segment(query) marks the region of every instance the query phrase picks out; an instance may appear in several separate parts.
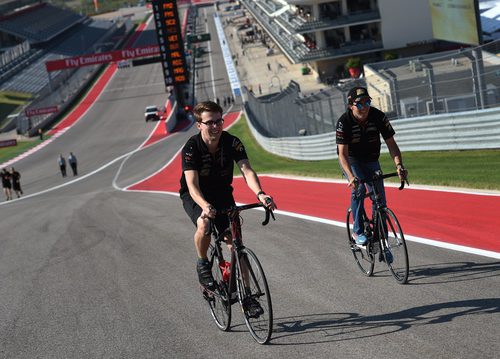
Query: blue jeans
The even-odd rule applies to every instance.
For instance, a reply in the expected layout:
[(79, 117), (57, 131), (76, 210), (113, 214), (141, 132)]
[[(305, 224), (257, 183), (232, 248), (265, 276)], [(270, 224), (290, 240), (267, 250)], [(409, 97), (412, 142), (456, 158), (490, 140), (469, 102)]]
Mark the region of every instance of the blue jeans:
[[(364, 208), (364, 196), (367, 186), (369, 191), (372, 191), (372, 184), (367, 184), (365, 185), (360, 185), (357, 190), (352, 190), (351, 197), (351, 208), (354, 220), (353, 233), (357, 234), (361, 234), (364, 232), (362, 215)], [(351, 169), (356, 177), (362, 180), (371, 179), (376, 171), (381, 169), (378, 161), (372, 162), (356, 162), (351, 160)], [(379, 194), (379, 200), (381, 204), (386, 205), (386, 199), (383, 180), (381, 180), (376, 182), (377, 191)], [(371, 198), (373, 211), (375, 209), (374, 199)]]

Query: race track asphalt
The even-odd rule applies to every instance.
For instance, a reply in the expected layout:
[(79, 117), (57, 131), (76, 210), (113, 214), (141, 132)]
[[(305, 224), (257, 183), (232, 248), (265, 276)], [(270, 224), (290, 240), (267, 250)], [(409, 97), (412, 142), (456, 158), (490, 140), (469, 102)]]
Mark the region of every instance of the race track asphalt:
[[(233, 325), (228, 333), (217, 330), (198, 288), (194, 266), (196, 257), (192, 241), (193, 228), (176, 195), (126, 191), (120, 190), (158, 171), (171, 159), (195, 129), (176, 133), (140, 151), (136, 151), (154, 129), (155, 123), (143, 121), (143, 109), (150, 104), (162, 104), (166, 101), (160, 64), (116, 71), (103, 93), (82, 119), (44, 148), (15, 164), (22, 176), (26, 198), (0, 205), (0, 353), (6, 358), (203, 358), (215, 356), (222, 358), (358, 358), (362, 357), (383, 358), (496, 358), (500, 349), (497, 330), (500, 326), (500, 262), (490, 258), (409, 242), (410, 277), (408, 285), (398, 285), (381, 263), (377, 263), (375, 277), (365, 278), (357, 268), (345, 241), (345, 229), (328, 224), (282, 215), (267, 227), (260, 226), (262, 212), (254, 210), (243, 214), (245, 244), (256, 252), (266, 272), (273, 300), (275, 320), (273, 338), (268, 346), (258, 346), (247, 332), (238, 308), (233, 305)], [(73, 151), (79, 159), (79, 177), (61, 178), (56, 161), (59, 153), (66, 155)], [(215, 77), (220, 80), (215, 91), (229, 91), (217, 41), (212, 41), (211, 55)], [(212, 85), (199, 89), (200, 98), (211, 95)], [(207, 66), (199, 76), (209, 82), (212, 72)], [(200, 9), (211, 15), (212, 7)]]

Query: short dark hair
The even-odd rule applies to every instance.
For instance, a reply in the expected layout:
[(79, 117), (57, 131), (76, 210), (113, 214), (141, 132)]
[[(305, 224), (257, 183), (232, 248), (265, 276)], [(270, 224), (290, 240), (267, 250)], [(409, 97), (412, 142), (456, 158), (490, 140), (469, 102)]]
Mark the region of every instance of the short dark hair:
[(222, 117), (223, 110), (218, 104), (212, 101), (205, 101), (197, 104), (193, 109), (193, 113), (195, 118), (197, 122), (201, 122), (202, 120), (201, 115), (205, 112), (209, 112), (220, 113)]

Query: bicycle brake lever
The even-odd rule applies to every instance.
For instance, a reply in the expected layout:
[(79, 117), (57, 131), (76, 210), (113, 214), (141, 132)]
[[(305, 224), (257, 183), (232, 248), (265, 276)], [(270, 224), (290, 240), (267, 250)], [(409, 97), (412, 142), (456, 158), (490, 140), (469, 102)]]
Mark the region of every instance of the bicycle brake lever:
[(407, 178), (405, 178), (405, 179), (401, 181), (401, 186), (400, 184), (399, 190), (400, 190), (404, 189), (405, 185), (405, 181), (406, 183), (406, 185), (409, 186), (409, 182)]
[(264, 208), (266, 213), (265, 214), (265, 219), (262, 223), (263, 226), (267, 225), (269, 223), (270, 213), (269, 215), (270, 210), (265, 207)]

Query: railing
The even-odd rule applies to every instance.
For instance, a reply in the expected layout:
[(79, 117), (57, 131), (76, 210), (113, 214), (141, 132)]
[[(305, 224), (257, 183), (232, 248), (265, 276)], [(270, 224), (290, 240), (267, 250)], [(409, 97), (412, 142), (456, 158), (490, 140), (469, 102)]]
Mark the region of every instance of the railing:
[[(402, 151), (456, 150), (475, 149), (485, 149), (500, 148), (500, 108), (431, 116), (417, 117), (393, 121), (392, 124), (396, 132), (395, 138)], [(298, 160), (324, 160), (337, 158), (335, 136), (334, 132), (310, 136), (305, 136), (274, 138), (265, 137), (257, 131), (253, 124), (251, 116), (247, 111), (247, 116), (250, 128), (256, 139), (265, 150), (274, 154)], [(383, 145), (382, 152), (387, 152), (387, 148)]]

